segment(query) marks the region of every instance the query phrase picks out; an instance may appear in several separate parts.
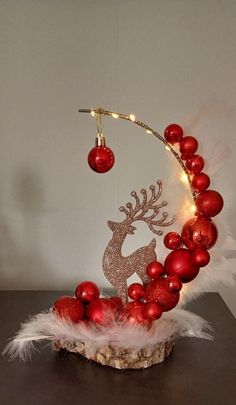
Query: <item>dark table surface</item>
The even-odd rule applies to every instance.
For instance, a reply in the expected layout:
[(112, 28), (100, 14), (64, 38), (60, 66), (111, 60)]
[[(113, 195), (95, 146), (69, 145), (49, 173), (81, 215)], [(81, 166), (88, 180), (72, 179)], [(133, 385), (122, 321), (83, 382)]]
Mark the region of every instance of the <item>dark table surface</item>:
[[(34, 356), (31, 362), (23, 363), (16, 361), (10, 361), (5, 357), (0, 358), (0, 405), (7, 405), (63, 405), (88, 405), (92, 404), (115, 405), (125, 404), (134, 405), (166, 405), (173, 404), (206, 405), (236, 405), (236, 324), (233, 316), (218, 294), (211, 293), (190, 304), (188, 308), (208, 320), (214, 328), (215, 338), (214, 342), (192, 338), (182, 338), (177, 341), (173, 352), (169, 358), (161, 364), (153, 366), (145, 370), (131, 370), (121, 371), (90, 362), (74, 354), (63, 356), (51, 351), (50, 347), (46, 347)], [(34, 314), (48, 308), (53, 303), (54, 299), (62, 294), (61, 292), (40, 291), (28, 291), (12, 292), (0, 292), (1, 352), (4, 347), (8, 338), (14, 335), (19, 328), (19, 323), (25, 320), (29, 314)]]

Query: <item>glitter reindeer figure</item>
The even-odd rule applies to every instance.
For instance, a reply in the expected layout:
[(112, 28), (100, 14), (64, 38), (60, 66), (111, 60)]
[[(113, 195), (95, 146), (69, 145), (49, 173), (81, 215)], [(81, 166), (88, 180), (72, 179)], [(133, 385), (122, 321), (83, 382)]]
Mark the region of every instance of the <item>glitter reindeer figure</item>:
[(168, 221), (168, 212), (163, 212), (160, 220), (154, 220), (159, 213), (161, 208), (167, 206), (167, 201), (163, 201), (159, 204), (157, 203), (162, 193), (162, 180), (157, 180), (157, 188), (153, 185), (150, 186), (151, 195), (149, 200), (146, 189), (141, 189), (142, 198), (140, 199), (135, 191), (131, 191), (131, 195), (135, 200), (135, 207), (129, 201), (126, 206), (122, 206), (118, 209), (125, 214), (126, 218), (121, 222), (108, 221), (108, 227), (113, 231), (113, 236), (105, 250), (102, 263), (105, 276), (115, 289), (124, 303), (127, 302), (127, 281), (129, 277), (136, 273), (145, 285), (149, 280), (146, 272), (146, 268), (149, 263), (156, 260), (156, 251), (155, 253), (156, 242), (155, 238), (146, 246), (140, 248), (125, 258), (121, 252), (123, 243), (127, 235), (132, 235), (136, 229), (132, 224), (136, 221), (144, 221), (152, 232), (158, 235), (162, 235), (162, 231), (155, 228), (158, 227), (165, 227), (171, 225), (175, 222), (175, 217)]

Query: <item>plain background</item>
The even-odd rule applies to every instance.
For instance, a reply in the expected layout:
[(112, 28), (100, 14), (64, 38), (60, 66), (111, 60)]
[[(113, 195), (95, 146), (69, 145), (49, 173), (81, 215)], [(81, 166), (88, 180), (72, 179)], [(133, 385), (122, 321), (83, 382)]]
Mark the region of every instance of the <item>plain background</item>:
[[(126, 113), (132, 113), (162, 133), (169, 123), (177, 122), (183, 126), (186, 133), (195, 135), (200, 141), (200, 151), (206, 158), (206, 171), (213, 174), (212, 185), (224, 195), (226, 202), (225, 210), (216, 222), (227, 221), (235, 237), (235, 175), (236, 119), (235, 108), (236, 2), (232, 0), (167, 0), (163, 1), (73, 0), (0, 0), (0, 86), (1, 99), (0, 180), (0, 279), (2, 289), (73, 289), (79, 280), (91, 279), (103, 286), (109, 286), (101, 270), (102, 254), (112, 234), (106, 224), (106, 219), (121, 220), (118, 208), (129, 200), (129, 191), (147, 187), (161, 177), (164, 182), (164, 198), (169, 201), (169, 213), (180, 213), (180, 220), (173, 229), (180, 230), (180, 226), (189, 215), (187, 205), (191, 195), (178, 180), (179, 167), (160, 143), (129, 123), (107, 118), (102, 122), (108, 145), (115, 151), (116, 164), (113, 170), (104, 175), (96, 175), (87, 167), (87, 153), (93, 145), (96, 132), (95, 123), (91, 116), (76, 113), (79, 108), (102, 106), (109, 109)], [(134, 238), (129, 237), (124, 250), (127, 254), (140, 246), (146, 245), (153, 236), (141, 223)], [(219, 290), (231, 309), (236, 312), (235, 289), (220, 286)], [(160, 237), (157, 248), (158, 259), (162, 260), (164, 253)], [(228, 154), (227, 149), (232, 152), (227, 160), (221, 160)]]

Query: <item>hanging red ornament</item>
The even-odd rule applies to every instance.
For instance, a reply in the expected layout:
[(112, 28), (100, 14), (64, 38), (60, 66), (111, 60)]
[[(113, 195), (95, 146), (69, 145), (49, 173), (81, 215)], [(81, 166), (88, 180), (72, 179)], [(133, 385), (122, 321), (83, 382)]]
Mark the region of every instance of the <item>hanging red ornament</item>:
[(142, 299), (144, 295), (144, 286), (142, 284), (138, 283), (134, 283), (130, 285), (128, 289), (128, 296), (133, 300), (138, 301)]
[(159, 278), (161, 279), (151, 281), (147, 286), (145, 292), (145, 298), (147, 303), (155, 302), (159, 304), (161, 307), (162, 311), (168, 311), (175, 307), (177, 304), (179, 300), (179, 292), (174, 292), (170, 291), (168, 284), (169, 282), (168, 277), (166, 278)]
[(191, 136), (184, 136), (180, 143), (180, 152), (183, 156), (184, 160), (188, 158), (191, 158), (197, 150), (198, 148), (198, 143), (197, 139)]
[(178, 292), (180, 291), (182, 287), (182, 283), (180, 279), (177, 275), (172, 275), (174, 276), (169, 276), (168, 279), (168, 287), (171, 292)]
[(189, 159), (186, 161), (186, 166), (190, 174), (195, 174), (200, 173), (204, 166), (204, 160), (201, 156), (196, 154), (197, 155), (194, 155)]
[(101, 298), (97, 298), (89, 304), (86, 310), (86, 316), (87, 320), (97, 323), (101, 325), (107, 325), (116, 317), (117, 313), (117, 308), (116, 304), (113, 300), (109, 299)]
[(146, 303), (144, 306), (143, 312), (142, 313), (144, 318), (146, 319), (153, 320), (151, 321), (159, 319), (161, 317), (162, 313), (163, 312), (161, 307), (158, 303), (154, 302), (149, 302), (151, 303)]
[(207, 265), (208, 264), (210, 260), (210, 256), (209, 252), (205, 249), (201, 248), (197, 248), (193, 250), (192, 251), (192, 256), (191, 254), (192, 261), (195, 265), (199, 267), (203, 267)]
[(164, 268), (162, 264), (161, 263), (157, 261), (154, 261), (148, 264), (146, 272), (149, 277), (155, 279), (159, 278), (164, 272)]
[(213, 217), (219, 214), (223, 208), (224, 202), (222, 195), (216, 191), (212, 190), (205, 190), (198, 195), (196, 201), (196, 206), (199, 214), (208, 217)]
[(142, 324), (143, 326), (150, 327), (152, 323), (150, 319), (146, 319), (143, 314), (144, 309), (146, 305), (142, 302), (134, 301), (135, 302), (130, 302), (125, 305), (123, 309), (122, 317), (125, 323), (127, 323), (131, 325)]
[(166, 234), (164, 238), (164, 244), (166, 248), (173, 250), (179, 248), (181, 244), (181, 237), (178, 233), (174, 232), (170, 232)]
[(83, 319), (84, 313), (84, 308), (82, 304), (79, 300), (74, 297), (68, 296), (62, 296), (56, 300), (54, 304), (53, 309), (57, 315), (58, 315), (62, 318), (67, 318), (71, 320), (72, 322), (76, 323)]
[(171, 276), (173, 275), (177, 275), (182, 282), (185, 283), (192, 281), (197, 275), (199, 271), (198, 267), (192, 263), (191, 258), (191, 251), (185, 248), (181, 248), (173, 251), (166, 257), (164, 266), (165, 268), (166, 273)]
[(167, 126), (164, 132), (164, 136), (167, 142), (171, 144), (174, 144), (180, 142), (183, 137), (183, 131), (182, 127), (177, 124), (171, 124)]
[(99, 173), (104, 173), (108, 171), (113, 167), (115, 160), (114, 154), (112, 150), (106, 146), (96, 146), (89, 152), (88, 157), (88, 163), (91, 169), (96, 172)]
[(186, 222), (183, 227), (182, 232), (182, 239), (186, 247), (190, 249), (194, 249), (198, 247), (208, 249), (212, 247), (215, 243), (217, 239), (218, 233), (217, 229), (215, 225), (211, 219), (203, 217), (194, 217)]
[(210, 183), (210, 179), (208, 175), (204, 173), (198, 173), (194, 175), (191, 182), (193, 190), (199, 193), (205, 190), (209, 187)]
[(96, 284), (90, 281), (84, 281), (77, 286), (75, 292), (76, 297), (81, 301), (87, 303), (91, 302), (99, 297), (100, 292)]

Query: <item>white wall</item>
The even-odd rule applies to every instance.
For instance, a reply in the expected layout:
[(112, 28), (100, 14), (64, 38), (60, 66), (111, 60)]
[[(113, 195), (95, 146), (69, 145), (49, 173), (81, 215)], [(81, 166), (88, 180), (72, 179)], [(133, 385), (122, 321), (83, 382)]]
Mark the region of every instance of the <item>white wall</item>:
[[(166, 196), (170, 201), (169, 211), (173, 212), (179, 208), (179, 191), (188, 198), (189, 194), (176, 180), (177, 166), (158, 142), (126, 122), (118, 122), (108, 118), (103, 122), (108, 143), (115, 151), (117, 163), (112, 171), (101, 177), (88, 169), (86, 159), (87, 153), (94, 143), (95, 124), (91, 117), (76, 113), (79, 107), (101, 106), (127, 113), (132, 112), (161, 132), (170, 122), (179, 122), (187, 131), (200, 139), (201, 149), (208, 162), (213, 162), (216, 146), (221, 142), (228, 144), (232, 154), (213, 178), (213, 187), (225, 194), (226, 206), (223, 218), (229, 219), (236, 235), (234, 202), (235, 172), (235, 125), (235, 72), (236, 2), (232, 0), (221, 1), (169, 0), (162, 1), (72, 0), (0, 0), (1, 107), (0, 176), (0, 265), (2, 289), (72, 289), (79, 279), (92, 279), (102, 285), (108, 285), (101, 269), (101, 257), (111, 234), (106, 225), (106, 219), (118, 219), (118, 207), (128, 201), (130, 191), (150, 184), (160, 177), (166, 182)], [(145, 227), (141, 227), (126, 248), (127, 252), (146, 243), (152, 236)], [(235, 290), (225, 288), (220, 291), (236, 312)], [(157, 247), (159, 258), (163, 249)]]

